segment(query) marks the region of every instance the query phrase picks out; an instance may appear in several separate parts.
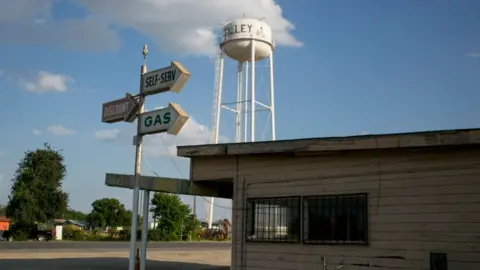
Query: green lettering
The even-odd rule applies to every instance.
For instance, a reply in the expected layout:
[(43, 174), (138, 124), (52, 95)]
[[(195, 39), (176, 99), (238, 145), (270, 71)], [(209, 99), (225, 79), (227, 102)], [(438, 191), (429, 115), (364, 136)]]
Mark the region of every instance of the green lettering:
[(150, 127), (152, 124), (152, 118), (153, 117), (149, 116), (147, 117), (146, 117), (144, 121), (144, 125), (147, 127)]
[(154, 124), (153, 124), (154, 126), (158, 124), (160, 124), (161, 126), (162, 122), (161, 115), (159, 114), (157, 114), (155, 120)]
[(167, 112), (165, 113), (163, 119), (164, 117), (164, 124), (169, 124), (171, 120), (171, 112)]

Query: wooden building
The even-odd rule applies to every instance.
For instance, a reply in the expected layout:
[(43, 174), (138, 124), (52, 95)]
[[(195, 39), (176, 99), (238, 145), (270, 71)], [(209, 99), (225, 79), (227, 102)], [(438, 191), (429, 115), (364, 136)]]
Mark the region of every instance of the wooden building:
[(232, 269), (239, 270), (311, 270), (327, 269), (364, 270), (408, 269), (413, 270), (442, 269), (455, 270), (480, 270), (480, 129), (474, 129), (333, 138), (322, 138), (231, 144), (222, 144), (178, 147), (178, 156), (191, 158), (191, 181), (221, 188), (232, 193), (233, 203)]

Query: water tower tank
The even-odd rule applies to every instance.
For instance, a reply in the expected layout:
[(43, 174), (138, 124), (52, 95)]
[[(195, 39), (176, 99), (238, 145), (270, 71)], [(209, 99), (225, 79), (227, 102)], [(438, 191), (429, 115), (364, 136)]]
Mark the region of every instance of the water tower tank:
[(223, 27), (223, 33), (220, 46), (222, 47), (226, 55), (230, 58), (240, 62), (249, 62), (251, 59), (251, 41), (255, 39), (255, 62), (269, 56), (275, 48), (272, 36), (272, 30), (265, 22), (255, 19), (243, 18), (241, 19), (237, 19), (230, 22)]

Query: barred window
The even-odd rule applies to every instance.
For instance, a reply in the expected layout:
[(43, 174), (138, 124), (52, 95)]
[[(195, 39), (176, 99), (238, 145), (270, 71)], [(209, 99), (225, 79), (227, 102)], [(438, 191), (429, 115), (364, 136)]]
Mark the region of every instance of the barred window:
[(300, 197), (283, 197), (281, 198), (270, 198), (248, 199), (247, 202), (247, 219), (246, 221), (247, 237), (246, 241), (269, 242), (278, 242), (293, 243), (300, 242)]
[(335, 244), (347, 245), (349, 244), (364, 245), (368, 243), (368, 222), (367, 218), (368, 214), (368, 203), (367, 194), (355, 194), (351, 195), (317, 196), (303, 197), (303, 241), (307, 244), (326, 244), (330, 245)]

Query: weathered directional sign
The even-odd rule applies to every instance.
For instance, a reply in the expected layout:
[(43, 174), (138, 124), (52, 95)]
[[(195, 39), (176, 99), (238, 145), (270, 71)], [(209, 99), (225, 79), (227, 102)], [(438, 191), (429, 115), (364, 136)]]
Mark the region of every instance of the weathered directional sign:
[(157, 133), (164, 132), (174, 135), (178, 134), (178, 133), (185, 124), (188, 121), (189, 117), (179, 105), (174, 103), (169, 103), (168, 107), (157, 110), (144, 113), (139, 116), (140, 128), (139, 135), (144, 135)]
[(109, 123), (113, 123), (121, 121), (125, 121), (128, 115), (134, 113), (138, 108), (139, 104), (133, 99), (135, 98), (126, 96), (126, 97), (105, 103), (102, 106), (102, 122)]
[(142, 79), (143, 80), (142, 84), (141, 93), (146, 95), (150, 95), (168, 91), (176, 92), (176, 93), (180, 92), (185, 85), (189, 78), (190, 74), (186, 68), (178, 62), (172, 61), (170, 66), (145, 73)]
[(139, 100), (136, 99), (132, 94), (128, 93), (126, 93), (126, 98), (130, 104), (129, 103), (128, 110), (125, 114), (124, 117), (124, 121), (126, 122), (130, 122), (130, 123), (134, 121), (138, 115), (137, 115), (140, 105)]

